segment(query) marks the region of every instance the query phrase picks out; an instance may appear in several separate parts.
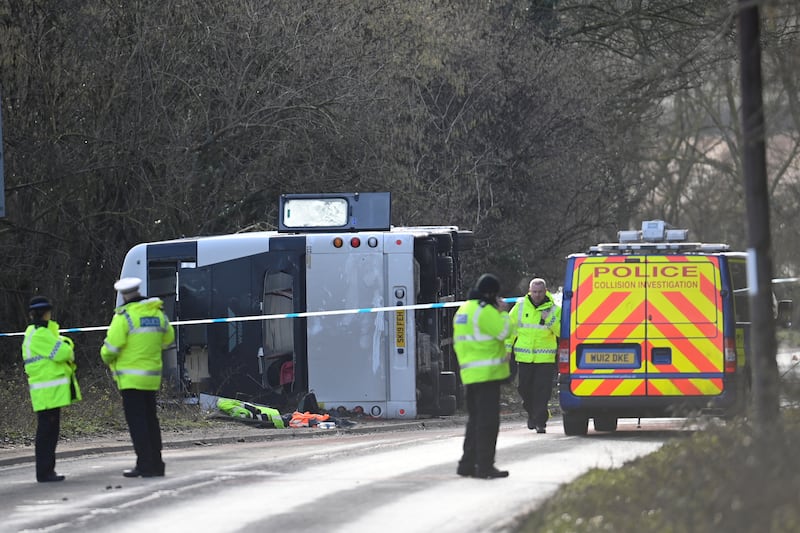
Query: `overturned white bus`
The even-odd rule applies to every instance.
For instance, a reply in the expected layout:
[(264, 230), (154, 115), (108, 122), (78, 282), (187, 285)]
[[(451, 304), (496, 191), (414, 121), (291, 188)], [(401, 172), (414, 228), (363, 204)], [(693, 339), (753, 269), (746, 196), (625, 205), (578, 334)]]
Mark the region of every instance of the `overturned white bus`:
[[(187, 394), (206, 393), (289, 407), (307, 392), (312, 390), (322, 408), (385, 418), (413, 418), (419, 415), (446, 415), (455, 412), (460, 389), (452, 343), (452, 316), (456, 308), (440, 305), (461, 298), (461, 254), (473, 247), (473, 233), (454, 226), (397, 227), (390, 226), (390, 193), (345, 193), (341, 194), (282, 194), (278, 231), (256, 232), (187, 238), (138, 244), (127, 253), (120, 276), (141, 277), (143, 294), (163, 298), (168, 316), (177, 324), (176, 350), (165, 361), (165, 375), (179, 390)], [(369, 309), (430, 303), (430, 308), (397, 311), (333, 313), (338, 310)], [(267, 318), (272, 316), (325, 311), (302, 317)], [(248, 316), (265, 318), (249, 320), (231, 320)]]

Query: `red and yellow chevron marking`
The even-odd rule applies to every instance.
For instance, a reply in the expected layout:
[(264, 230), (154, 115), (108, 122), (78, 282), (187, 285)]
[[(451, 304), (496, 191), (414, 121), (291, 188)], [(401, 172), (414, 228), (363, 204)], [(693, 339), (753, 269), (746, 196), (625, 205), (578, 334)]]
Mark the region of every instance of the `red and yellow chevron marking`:
[(573, 373), (571, 383), (571, 392), (577, 396), (647, 396), (645, 380), (632, 378), (624, 379), (582, 379)]
[[(640, 256), (637, 261), (625, 256), (577, 258), (575, 264), (576, 272), (573, 284), (573, 311), (570, 318), (572, 391), (577, 396), (678, 396), (717, 395), (722, 392), (722, 376), (724, 365), (719, 266), (719, 258), (712, 256), (677, 256)], [(639, 368), (580, 368), (578, 344), (638, 345), (642, 354)], [(660, 355), (655, 361), (651, 354), (655, 347)]]

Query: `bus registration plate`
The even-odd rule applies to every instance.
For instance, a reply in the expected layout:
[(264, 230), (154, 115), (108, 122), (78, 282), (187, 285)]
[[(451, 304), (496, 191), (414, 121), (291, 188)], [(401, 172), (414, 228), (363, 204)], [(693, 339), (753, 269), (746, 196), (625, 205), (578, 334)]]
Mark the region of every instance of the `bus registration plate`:
[(395, 313), (396, 317), (395, 325), (396, 337), (396, 348), (405, 348), (406, 344), (406, 322), (405, 318), (406, 314), (405, 311), (398, 311)]

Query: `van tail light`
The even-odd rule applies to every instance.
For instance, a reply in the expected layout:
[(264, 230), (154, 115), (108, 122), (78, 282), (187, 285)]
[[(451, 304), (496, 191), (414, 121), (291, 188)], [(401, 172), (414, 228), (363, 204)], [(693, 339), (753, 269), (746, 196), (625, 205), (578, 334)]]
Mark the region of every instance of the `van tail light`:
[(570, 373), (570, 354), (569, 339), (563, 339), (563, 338), (559, 340), (558, 351), (558, 370), (560, 374), (565, 375)]
[(735, 340), (732, 338), (726, 338), (724, 341), (724, 369), (725, 373), (735, 373), (737, 370), (737, 354)]

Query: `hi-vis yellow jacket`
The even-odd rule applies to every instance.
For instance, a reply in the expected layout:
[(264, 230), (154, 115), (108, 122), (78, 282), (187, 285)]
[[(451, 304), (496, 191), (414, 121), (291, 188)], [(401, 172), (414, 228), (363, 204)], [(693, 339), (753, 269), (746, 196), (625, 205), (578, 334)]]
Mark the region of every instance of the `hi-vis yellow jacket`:
[(162, 310), (163, 302), (157, 297), (143, 300), (130, 302), (115, 309), (115, 313), (108, 330), (101, 352), (102, 359), (111, 369), (119, 389), (159, 390), (161, 384), (162, 368), (162, 350), (173, 344), (175, 336), (174, 330)]
[(513, 329), (508, 313), (476, 299), (467, 301), (459, 307), (454, 317), (454, 347), (459, 364), (462, 383), (466, 385), (474, 383), (504, 380), (510, 376), (509, 360), (506, 354), (504, 342)]
[(22, 346), (22, 354), (25, 371), (28, 377), (29, 389), (34, 412), (67, 406), (81, 399), (81, 394), (75, 374), (73, 342), (70, 338), (60, 335), (58, 322), (50, 320), (46, 327), (31, 324), (26, 329)]
[(509, 337), (506, 342), (506, 348), (509, 353), (513, 352), (514, 357), (517, 362), (528, 363), (555, 363), (560, 325), (561, 308), (553, 303), (552, 297), (548, 290), (546, 300), (537, 307), (533, 303), (528, 294), (514, 305), (509, 314), (516, 327), (515, 335)]

